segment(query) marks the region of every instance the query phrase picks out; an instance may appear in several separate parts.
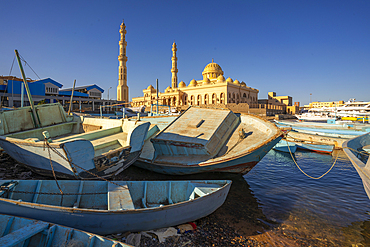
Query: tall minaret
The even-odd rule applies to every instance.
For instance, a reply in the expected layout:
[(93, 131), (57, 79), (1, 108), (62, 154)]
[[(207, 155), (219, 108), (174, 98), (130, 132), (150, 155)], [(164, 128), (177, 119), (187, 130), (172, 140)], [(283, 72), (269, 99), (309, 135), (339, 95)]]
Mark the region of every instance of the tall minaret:
[(176, 50), (177, 51), (176, 43), (174, 41), (172, 48), (173, 55), (171, 59), (172, 61), (172, 67), (171, 71), (172, 73), (172, 89), (177, 88), (178, 84), (177, 71), (178, 73), (177, 64)]
[(120, 30), (121, 38), (119, 42), (119, 54), (118, 58), (119, 64), (119, 74), (117, 90), (117, 100), (119, 101), (123, 101), (128, 102), (129, 100), (128, 94), (127, 77), (127, 68), (126, 63), (128, 59), (126, 55), (126, 49), (127, 43), (125, 40), (126, 31), (127, 30), (123, 20), (120, 26)]

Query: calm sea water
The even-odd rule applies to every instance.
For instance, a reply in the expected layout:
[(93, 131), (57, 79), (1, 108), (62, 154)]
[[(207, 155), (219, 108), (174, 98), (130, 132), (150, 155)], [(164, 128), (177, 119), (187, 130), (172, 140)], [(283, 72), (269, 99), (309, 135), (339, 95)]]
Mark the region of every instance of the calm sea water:
[(306, 176), (297, 168), (290, 155), (272, 150), (248, 173), (244, 176), (260, 205), (264, 214), (270, 220), (287, 227), (304, 237), (315, 238), (319, 239), (324, 237), (329, 240), (337, 241), (343, 246), (350, 246), (362, 243), (358, 246), (370, 246), (370, 201), (363, 188), (362, 181), (343, 151), (336, 151), (331, 155), (309, 152), (295, 152), (295, 158), (299, 166), (308, 174), (315, 177), (319, 177), (329, 169), (338, 155), (338, 159), (333, 169), (325, 176), (317, 181)]

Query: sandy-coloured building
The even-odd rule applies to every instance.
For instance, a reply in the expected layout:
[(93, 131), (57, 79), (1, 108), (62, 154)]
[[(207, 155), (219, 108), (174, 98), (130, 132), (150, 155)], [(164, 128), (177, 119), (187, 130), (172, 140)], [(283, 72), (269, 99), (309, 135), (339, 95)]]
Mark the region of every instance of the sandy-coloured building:
[[(197, 80), (193, 79), (186, 86), (186, 83), (182, 81), (178, 83), (177, 70), (177, 58), (176, 54), (177, 50), (176, 44), (174, 41), (172, 48), (173, 55), (171, 59), (172, 63), (171, 73), (172, 73), (171, 85), (166, 88), (164, 92), (158, 92), (158, 98), (159, 104), (164, 105), (176, 106), (220, 104), (237, 103), (258, 104), (258, 90), (254, 88), (247, 86), (245, 82), (241, 82), (236, 79), (234, 80), (229, 77), (225, 80), (224, 73), (220, 65), (219, 65), (213, 61), (207, 65), (206, 65), (202, 73), (202, 80)], [(143, 91), (143, 97), (132, 98), (132, 106), (140, 106), (142, 105), (149, 106), (156, 103), (157, 99), (157, 91), (151, 84), (145, 89)]]

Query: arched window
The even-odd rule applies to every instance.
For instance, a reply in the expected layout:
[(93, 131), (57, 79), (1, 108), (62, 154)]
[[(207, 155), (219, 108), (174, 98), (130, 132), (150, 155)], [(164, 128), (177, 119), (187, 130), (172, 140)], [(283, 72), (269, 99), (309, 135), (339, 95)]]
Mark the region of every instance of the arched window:
[(239, 93), (236, 94), (237, 99), (239, 99)]
[(187, 105), (187, 95), (184, 95), (184, 98), (183, 105)]
[(206, 104), (206, 106), (209, 102), (208, 94), (205, 94), (204, 97), (204, 104)]
[(199, 106), (201, 103), (201, 95), (198, 95), (197, 98), (197, 105)]
[(193, 105), (194, 105), (194, 97), (195, 96), (191, 95), (190, 100), (190, 104)]
[(246, 98), (246, 93), (244, 93), (243, 96), (243, 98)]
[(215, 93), (213, 93), (212, 96), (212, 104), (216, 104), (217, 103), (216, 100), (217, 102), (217, 97)]
[(173, 97), (172, 102), (172, 106), (176, 106), (176, 97)]
[(223, 104), (225, 103), (224, 94), (225, 93), (221, 93), (220, 96), (220, 103)]

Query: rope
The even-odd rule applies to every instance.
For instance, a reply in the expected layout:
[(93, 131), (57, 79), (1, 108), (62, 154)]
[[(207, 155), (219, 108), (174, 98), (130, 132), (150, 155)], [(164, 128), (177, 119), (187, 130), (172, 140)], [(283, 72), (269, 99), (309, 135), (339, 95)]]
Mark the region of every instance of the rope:
[[(289, 152), (295, 164), (302, 173), (308, 177), (312, 179), (318, 180), (319, 179), (320, 179), (330, 172), (332, 168), (333, 168), (336, 163), (337, 160), (339, 156), (339, 153), (336, 157), (334, 162), (328, 171), (326, 172), (322, 175), (318, 177), (314, 177), (309, 175), (302, 170), (294, 158), (294, 157), (290, 149), (290, 147), (291, 146), (287, 145), (289, 150)], [(288, 135), (288, 133), (286, 133), (285, 136), (286, 138)]]
[[(53, 177), (54, 177), (56, 183), (61, 195), (61, 205), (63, 205), (63, 194), (64, 194), (60, 186), (56, 177), (52, 162), (51, 155), (49, 147), (48, 149), (49, 159), (51, 168), (52, 168)], [(44, 145), (48, 142), (46, 138), (44, 138)]]
[(25, 64), (25, 65), (29, 65), (28, 66), (34, 73), (39, 79), (41, 79), (38, 75), (27, 62), (21, 55), (19, 55), (21, 59)]

